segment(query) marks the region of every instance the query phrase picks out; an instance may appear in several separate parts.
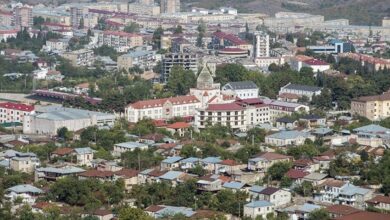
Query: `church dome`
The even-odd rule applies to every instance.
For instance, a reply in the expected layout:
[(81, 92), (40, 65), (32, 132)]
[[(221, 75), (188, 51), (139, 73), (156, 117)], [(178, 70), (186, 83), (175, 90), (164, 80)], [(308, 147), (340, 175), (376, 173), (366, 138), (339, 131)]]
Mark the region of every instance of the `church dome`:
[(207, 65), (204, 65), (199, 75), (198, 74), (197, 83), (197, 88), (200, 89), (212, 89), (213, 87), (213, 78), (208, 68), (207, 69)]

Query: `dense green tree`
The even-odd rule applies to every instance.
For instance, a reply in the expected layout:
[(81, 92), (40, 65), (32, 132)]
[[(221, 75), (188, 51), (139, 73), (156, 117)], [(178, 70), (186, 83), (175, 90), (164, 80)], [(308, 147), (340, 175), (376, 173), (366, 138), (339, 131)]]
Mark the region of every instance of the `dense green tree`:
[(138, 23), (134, 22), (130, 22), (130, 24), (126, 25), (124, 29), (125, 32), (130, 33), (135, 33), (139, 32), (140, 27)]
[(183, 27), (180, 25), (179, 25), (175, 28), (174, 32), (175, 34), (179, 34), (183, 33)]
[(318, 209), (311, 212), (309, 214), (308, 220), (330, 220), (331, 218), (328, 211), (326, 209), (320, 208), (322, 209)]
[(222, 83), (220, 84), (225, 84), (228, 82), (242, 81), (244, 76), (244, 75), (248, 74), (248, 70), (243, 66), (239, 64), (226, 64), (222, 66), (221, 66), (216, 69), (216, 77), (215, 79), (216, 81)]
[(66, 141), (71, 140), (73, 137), (73, 132), (69, 131), (67, 127), (61, 127), (63, 128), (59, 128), (57, 131), (57, 135), (60, 139), (61, 138)]
[(304, 145), (292, 147), (289, 147), (287, 151), (287, 154), (294, 157), (296, 159), (307, 158), (311, 158), (318, 155), (320, 153), (316, 146), (313, 144), (304, 144)]
[(134, 219), (141, 220), (152, 220), (153, 218), (151, 217), (141, 209), (128, 207), (125, 207), (121, 209), (120, 208), (118, 218), (119, 216), (119, 220), (136, 220)]
[(189, 89), (194, 87), (195, 86), (196, 78), (194, 73), (190, 70), (186, 70), (181, 66), (176, 65), (172, 67), (168, 80), (166, 87), (169, 91), (176, 95), (186, 95), (189, 91)]
[(270, 180), (280, 180), (282, 179), (284, 175), (292, 166), (293, 165), (289, 162), (279, 162), (272, 165), (272, 166), (268, 168), (267, 173), (266, 179), (270, 178)]
[(161, 36), (163, 35), (164, 31), (164, 29), (160, 26), (154, 31), (152, 40), (154, 44), (154, 47), (157, 49), (161, 49)]

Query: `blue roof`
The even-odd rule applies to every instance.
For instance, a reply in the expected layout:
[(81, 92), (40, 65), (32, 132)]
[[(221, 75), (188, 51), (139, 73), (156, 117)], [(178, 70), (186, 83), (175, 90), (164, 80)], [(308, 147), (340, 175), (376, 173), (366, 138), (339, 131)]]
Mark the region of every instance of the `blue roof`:
[(188, 157), (190, 158), (186, 158), (180, 161), (182, 163), (195, 163), (199, 161), (200, 161), (200, 159), (195, 157)]
[(154, 51), (133, 51), (129, 52), (130, 53), (123, 55), (125, 56), (133, 58), (142, 57), (142, 56), (151, 55), (155, 53)]
[(304, 212), (309, 213), (317, 209), (319, 209), (322, 207), (317, 205), (306, 203), (300, 207), (299, 210), (300, 211)]
[(168, 180), (174, 180), (180, 177), (183, 173), (184, 172), (178, 171), (169, 171), (158, 178)]
[(183, 160), (183, 158), (179, 156), (175, 156), (173, 157), (169, 157), (163, 160), (162, 163), (166, 163), (170, 164), (175, 163), (181, 160), (182, 158)]
[(203, 159), (202, 158), (202, 162), (207, 163), (216, 164), (221, 162), (222, 160), (221, 161), (220, 157), (208, 157)]
[(353, 131), (357, 132), (368, 133), (386, 133), (390, 132), (390, 129), (383, 127), (379, 125), (374, 124), (370, 124), (370, 125), (363, 126), (355, 129)]
[(142, 148), (146, 146), (147, 148), (147, 145), (142, 143), (136, 142), (125, 142), (123, 143), (119, 143), (114, 145), (117, 146), (130, 149)]
[(75, 150), (77, 154), (90, 154), (94, 152), (95, 151), (90, 148), (90, 147), (87, 147), (83, 148), (77, 148), (73, 149)]
[(233, 182), (227, 182), (223, 184), (224, 189), (225, 188), (236, 189), (240, 189), (244, 187), (245, 185), (245, 184), (240, 182), (236, 182), (232, 181)]
[(266, 136), (270, 138), (281, 139), (294, 139), (300, 136), (305, 137), (309, 137), (310, 135), (309, 133), (305, 132), (298, 131), (292, 130), (294, 131), (282, 131), (268, 136)]
[(253, 201), (247, 204), (245, 204), (245, 207), (254, 208), (264, 207), (273, 206), (273, 204), (267, 201), (263, 200), (259, 200), (257, 201)]
[(186, 217), (190, 217), (196, 213), (190, 208), (184, 207), (167, 206), (163, 206), (166, 208), (160, 210), (156, 212), (156, 217), (159, 218), (169, 215), (167, 216), (173, 216), (177, 214), (182, 214), (186, 216)]
[(5, 191), (9, 191), (17, 193), (42, 193), (44, 192), (40, 189), (34, 186), (27, 184), (20, 184), (22, 185), (17, 185), (9, 188)]
[(53, 167), (45, 167), (37, 168), (36, 170), (39, 172), (44, 172), (57, 173), (65, 175), (68, 174), (72, 174), (84, 172), (86, 170), (77, 167), (69, 166), (67, 167), (63, 167), (59, 168)]
[(333, 132), (333, 130), (329, 128), (318, 128), (314, 130), (313, 133), (316, 134), (325, 135), (329, 133)]
[(266, 187), (255, 185), (254, 185), (248, 190), (251, 192), (259, 193), (265, 189)]
[(356, 185), (349, 184), (345, 184), (341, 189), (340, 194), (345, 195), (351, 196), (357, 194), (364, 195), (366, 194), (371, 190), (363, 188), (355, 186)]
[(3, 160), (0, 161), (0, 166), (7, 168), (11, 167), (10, 166), (10, 161), (7, 159)]

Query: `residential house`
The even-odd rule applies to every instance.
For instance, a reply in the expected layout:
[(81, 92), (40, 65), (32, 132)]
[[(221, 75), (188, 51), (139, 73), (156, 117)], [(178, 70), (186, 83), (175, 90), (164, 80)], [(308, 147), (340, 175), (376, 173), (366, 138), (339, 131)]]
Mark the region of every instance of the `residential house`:
[(165, 181), (169, 182), (170, 185), (174, 187), (178, 184), (185, 181), (185, 180), (190, 178), (192, 177), (188, 174), (180, 171), (173, 171), (171, 170), (158, 177), (160, 180), (161, 181)]
[(390, 103), (390, 91), (387, 91), (382, 94), (373, 96), (365, 96), (356, 98), (351, 101), (351, 110), (352, 114), (357, 115), (359, 115), (367, 118), (370, 120), (377, 121), (386, 118), (390, 116), (390, 111), (389, 107)]
[(76, 156), (77, 160), (77, 164), (81, 166), (92, 166), (92, 162), (94, 154), (95, 151), (90, 148), (91, 147), (87, 147), (85, 148), (76, 148), (74, 149)]
[(35, 172), (35, 181), (43, 180), (50, 181), (55, 181), (60, 178), (67, 176), (74, 176), (85, 171), (86, 170), (77, 167), (71, 166), (64, 166), (62, 167), (41, 167), (36, 169)]
[(316, 163), (309, 159), (298, 159), (293, 162), (293, 168), (298, 170), (302, 170), (311, 173), (317, 171), (320, 169), (320, 164), (318, 163)]
[(134, 151), (135, 149), (146, 150), (148, 149), (148, 145), (143, 143), (135, 142), (126, 142), (122, 143), (119, 143), (114, 145), (114, 148), (112, 154), (117, 157), (121, 155), (122, 153), (130, 151)]
[(313, 186), (316, 186), (322, 184), (326, 180), (325, 178), (329, 175), (320, 173), (312, 172), (314, 173), (311, 173), (303, 178), (303, 182), (304, 181), (310, 182)]
[(361, 212), (361, 210), (355, 208), (350, 206), (344, 205), (334, 204), (336, 205), (333, 205), (326, 207), (326, 211), (327, 210), (329, 214), (332, 219), (337, 219), (344, 216), (359, 212)]
[(227, 179), (222, 176), (215, 174), (211, 174), (204, 176), (200, 177), (198, 181), (197, 182), (197, 186), (199, 190), (204, 191), (208, 191), (213, 192), (218, 191), (222, 189), (222, 185), (226, 182), (228, 182), (229, 179)]
[(390, 211), (390, 197), (388, 196), (378, 195), (373, 198), (369, 200), (366, 201), (367, 206), (370, 207), (370, 206), (376, 208), (383, 210), (385, 210)]
[(131, 169), (126, 169), (124, 168), (120, 170), (115, 172), (114, 173), (115, 179), (122, 179), (124, 182), (126, 191), (130, 191), (134, 185), (137, 185), (139, 181), (138, 178), (139, 171)]
[(10, 169), (15, 171), (27, 173), (33, 173), (36, 167), (40, 165), (40, 162), (36, 155), (33, 153), (26, 153), (16, 152), (15, 150), (15, 154), (14, 156), (9, 158), (9, 161)]
[(60, 147), (62, 148), (58, 148), (52, 152), (51, 151), (50, 158), (52, 159), (56, 158), (63, 159), (66, 157), (69, 157), (73, 155), (74, 153), (74, 149), (72, 148), (64, 147)]
[(13, 202), (18, 198), (22, 198), (22, 202), (24, 203), (33, 204), (38, 196), (39, 195), (43, 193), (44, 192), (40, 189), (34, 186), (27, 184), (20, 184), (22, 185), (17, 185), (9, 188), (4, 191), (6, 192), (4, 196), (4, 197), (10, 201)]
[[(103, 209), (97, 209), (99, 210), (95, 210), (92, 214), (92, 216), (98, 219), (99, 220), (110, 220), (114, 219), (114, 213), (113, 215), (112, 211), (107, 210)], [(86, 217), (90, 215), (86, 215), (85, 217)]]
[(333, 203), (333, 202), (338, 196), (340, 192), (342, 187), (347, 183), (345, 182), (340, 180), (330, 179), (326, 179), (322, 184), (318, 185), (319, 189), (318, 193), (314, 196), (315, 200), (321, 201), (322, 202)]
[(244, 216), (250, 217), (250, 218), (254, 219), (259, 216), (264, 219), (266, 219), (266, 216), (271, 213), (274, 213), (274, 205), (271, 203), (267, 201), (261, 200), (257, 201), (253, 201), (249, 203), (244, 205)]
[(259, 93), (259, 89), (255, 83), (251, 81), (241, 81), (239, 82), (229, 82), (222, 87), (222, 91), (225, 93), (230, 94), (232, 94), (241, 99), (258, 98)]
[(268, 144), (275, 146), (288, 146), (292, 145), (297, 146), (302, 145), (304, 144), (306, 139), (309, 139), (313, 141), (316, 140), (314, 136), (307, 132), (298, 131), (292, 130), (294, 131), (282, 131), (269, 135), (268, 134), (265, 138), (265, 143)]
[(280, 94), (286, 93), (291, 94), (295, 94), (301, 97), (306, 96), (310, 102), (314, 96), (320, 95), (322, 91), (322, 88), (320, 87), (311, 86), (294, 84), (288, 83), (288, 84), (280, 88), (279, 93)]
[(142, 171), (138, 174), (138, 178), (139, 184), (151, 183), (160, 182), (160, 178), (159, 177), (163, 175), (169, 171), (162, 171), (159, 169), (154, 169), (150, 168), (152, 169), (147, 169)]
[(222, 160), (218, 157), (209, 157), (202, 159), (200, 162), (204, 169), (210, 172), (214, 172), (215, 173), (217, 169), (218, 165)]
[(342, 187), (339, 194), (337, 199), (340, 204), (343, 204), (352, 206), (361, 209), (365, 207), (365, 201), (371, 199), (373, 196), (373, 190), (355, 186), (349, 183), (348, 183)]
[(258, 196), (260, 200), (264, 200), (270, 202), (276, 206), (274, 207), (277, 207), (285, 205), (291, 202), (291, 197), (292, 199), (291, 192), (281, 189), (273, 187), (267, 187), (258, 193)]
[(279, 129), (293, 129), (297, 127), (297, 123), (298, 121), (288, 117), (281, 117), (283, 118), (278, 118), (276, 121), (276, 127)]
[(294, 205), (283, 210), (285, 212), (289, 215), (290, 219), (298, 219), (307, 220), (309, 216), (310, 213), (314, 211), (322, 208), (321, 206), (308, 203), (304, 203), (303, 205)]
[(232, 182), (225, 182), (222, 186), (222, 188), (227, 189), (229, 189), (235, 192), (240, 191), (246, 191), (247, 189), (247, 184), (240, 182), (230, 181)]
[(174, 157), (169, 157), (163, 160), (160, 165), (162, 171), (163, 170), (172, 170), (178, 168), (179, 168), (179, 163), (183, 158), (179, 156), (172, 156)]
[(305, 115), (300, 118), (299, 121), (305, 122), (309, 128), (317, 127), (321, 126), (325, 126), (326, 124), (326, 117), (318, 116), (320, 115), (308, 114), (310, 115)]
[(238, 163), (237, 161), (229, 159), (225, 159), (227, 160), (223, 160), (218, 164), (217, 165), (216, 171), (217, 173), (221, 173), (234, 174), (240, 172), (242, 168), (243, 169), (246, 168), (246, 165), (241, 163)]
[(183, 215), (188, 218), (192, 217), (197, 212), (195, 212), (190, 208), (173, 206), (161, 205), (152, 205), (148, 207), (144, 210), (144, 211), (152, 217), (157, 219), (169, 216), (179, 215)]
[(187, 131), (188, 131), (191, 126), (191, 124), (186, 122), (175, 122), (175, 123), (168, 125), (164, 128), (167, 130), (173, 135), (177, 134), (178, 136), (183, 137)]
[(309, 174), (309, 172), (303, 170), (291, 169), (284, 175), (286, 176), (293, 181), (293, 184), (291, 185), (299, 185), (303, 182), (303, 178)]
[(288, 162), (292, 160), (292, 157), (276, 153), (270, 152), (266, 152), (248, 160), (248, 164), (247, 166), (248, 170), (257, 171), (261, 171), (266, 172), (270, 166), (271, 167), (274, 164), (278, 162)]
[(194, 157), (188, 157), (190, 158), (186, 158), (180, 161), (179, 160), (180, 168), (181, 169), (186, 171), (195, 167), (200, 164), (201, 159)]
[(110, 171), (102, 171), (91, 169), (93, 170), (88, 170), (79, 174), (78, 175), (80, 180), (87, 179), (94, 179), (105, 182), (106, 181), (114, 181), (114, 172)]
[(390, 129), (375, 124), (371, 124), (369, 125), (364, 126), (354, 129), (353, 132), (355, 133), (354, 137), (356, 138), (356, 142), (361, 145), (374, 147), (378, 147), (388, 143), (390, 143)]

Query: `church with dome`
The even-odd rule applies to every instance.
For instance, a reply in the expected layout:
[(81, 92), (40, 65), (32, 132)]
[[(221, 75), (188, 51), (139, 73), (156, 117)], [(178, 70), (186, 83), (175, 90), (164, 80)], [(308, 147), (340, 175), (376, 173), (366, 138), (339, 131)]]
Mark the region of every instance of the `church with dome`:
[(235, 100), (235, 97), (222, 94), (221, 91), (221, 87), (220, 83), (214, 83), (213, 75), (207, 65), (207, 63), (204, 63), (203, 67), (197, 78), (197, 81), (196, 88), (191, 88), (190, 91), (190, 95), (194, 96), (201, 102), (201, 106), (204, 108), (208, 106), (208, 104), (227, 103), (231, 102)]

